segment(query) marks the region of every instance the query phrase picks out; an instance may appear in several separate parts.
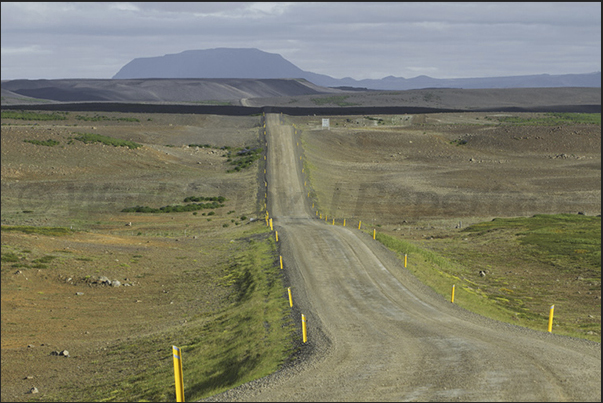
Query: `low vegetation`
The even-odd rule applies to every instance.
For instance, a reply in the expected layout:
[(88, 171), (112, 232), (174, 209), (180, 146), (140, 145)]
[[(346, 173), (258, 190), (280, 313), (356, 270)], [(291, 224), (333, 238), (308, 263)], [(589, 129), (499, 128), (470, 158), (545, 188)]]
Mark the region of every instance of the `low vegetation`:
[[(600, 341), (601, 324), (588, 309), (600, 309), (600, 300), (585, 307), (584, 298), (592, 300), (591, 293), (601, 288), (601, 218), (581, 215), (560, 214), (512, 218), (499, 218), (467, 227), (460, 232), (460, 237), (447, 241), (439, 247), (433, 246), (428, 249), (415, 243), (377, 232), (376, 239), (398, 254), (401, 259), (407, 253), (409, 262), (408, 269), (420, 280), (446, 298), (450, 298), (452, 284), (456, 287), (455, 303), (467, 309), (492, 318), (542, 331), (546, 329), (548, 317), (547, 305), (558, 303), (555, 333)], [(476, 268), (482, 268), (485, 274), (482, 278)], [(542, 282), (552, 285), (542, 289)]]
[(539, 260), (566, 270), (573, 271), (577, 270), (590, 272), (594, 276), (601, 276), (601, 217), (588, 216), (571, 214), (545, 215), (541, 214), (532, 217), (504, 218), (497, 218), (492, 221), (473, 225), (463, 230), (462, 232), (478, 235), (502, 229), (513, 229), (520, 245), (529, 246), (527, 249), (532, 257)]
[(263, 149), (258, 147), (252, 148), (245, 148), (232, 150), (229, 150), (227, 157), (227, 162), (234, 166), (234, 168), (226, 171), (229, 172), (238, 172), (244, 169), (248, 168), (257, 160), (261, 157)]
[(212, 145), (208, 144), (189, 144), (188, 146), (192, 148), (198, 147), (199, 148), (215, 148)]
[(136, 118), (130, 117), (109, 117), (102, 115), (86, 116), (80, 115), (76, 115), (75, 119), (82, 121), (100, 122), (107, 121), (130, 122), (140, 122), (140, 120)]
[[(502, 116), (494, 118), (501, 123), (523, 126), (527, 125), (540, 126), (552, 126), (568, 124), (586, 124), (601, 125), (601, 114), (592, 113), (546, 113), (541, 116), (535, 117), (509, 116)], [(486, 119), (493, 119), (490, 117), (486, 117)]]
[(294, 347), (292, 342), (295, 332), (284, 296), (275, 243), (266, 227), (262, 225), (257, 234), (236, 240), (236, 249), (225, 266), (217, 286), (227, 288), (230, 292), (224, 302), (224, 307), (213, 313), (190, 318), (187, 325), (149, 336), (142, 336), (112, 348), (108, 353), (107, 359), (99, 363), (99, 373), (103, 372), (103, 367), (122, 366), (123, 370), (118, 378), (107, 379), (100, 376), (90, 384), (83, 386), (75, 382), (67, 387), (63, 387), (60, 395), (44, 397), (50, 401), (82, 400), (93, 401), (168, 401), (174, 400), (174, 380), (171, 345), (181, 347), (182, 355), (185, 400), (195, 401), (224, 391), (250, 381), (273, 373), (286, 362)]
[(67, 112), (40, 113), (36, 112), (17, 111), (7, 110), (3, 110), (1, 113), (1, 119), (11, 119), (33, 121), (40, 121), (63, 120), (67, 120)]
[(76, 137), (73, 137), (73, 139), (83, 142), (86, 144), (99, 143), (116, 147), (127, 147), (131, 149), (142, 147), (142, 144), (139, 144), (132, 141), (118, 139), (98, 134), (90, 133), (80, 133), (80, 135)]
[(52, 147), (57, 145), (61, 143), (60, 142), (52, 139), (44, 140), (45, 141), (37, 140), (25, 139), (24, 142), (30, 143), (32, 144), (45, 146)]
[[(170, 205), (157, 208), (153, 208), (146, 206), (136, 206), (122, 209), (121, 212), (128, 213), (134, 212), (147, 213), (163, 213), (186, 212), (196, 211), (206, 209), (215, 209), (226, 206), (223, 203), (227, 200), (224, 196), (212, 197), (199, 197), (191, 196), (185, 198), (184, 202), (190, 204), (182, 205)], [(192, 202), (209, 201), (208, 203), (194, 203)]]
[(355, 106), (360, 104), (347, 102), (345, 101), (350, 95), (341, 95), (339, 96), (335, 96), (316, 98), (311, 98), (311, 101), (315, 103), (316, 105), (320, 106), (324, 105), (333, 104), (344, 107), (345, 106)]
[(29, 234), (33, 234), (49, 236), (62, 236), (71, 234), (75, 232), (75, 231), (69, 228), (60, 227), (28, 226), (23, 226), (1, 225), (1, 231), (4, 232), (12, 231), (21, 232)]

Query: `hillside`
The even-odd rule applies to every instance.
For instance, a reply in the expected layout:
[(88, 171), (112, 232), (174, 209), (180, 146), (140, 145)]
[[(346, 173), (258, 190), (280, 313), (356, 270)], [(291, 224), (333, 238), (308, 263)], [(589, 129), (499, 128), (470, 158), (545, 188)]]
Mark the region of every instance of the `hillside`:
[[(228, 79), (223, 79), (88, 79), (32, 80), (13, 80), (2, 83), (2, 104), (29, 103), (24, 97), (30, 97), (62, 102), (96, 102), (100, 101), (123, 102), (158, 102), (162, 103), (179, 102), (208, 103), (239, 104), (240, 100), (245, 98), (268, 97), (299, 96), (342, 92), (339, 90), (320, 87), (304, 80), (284, 79)], [(5, 91), (14, 97), (5, 96)]]

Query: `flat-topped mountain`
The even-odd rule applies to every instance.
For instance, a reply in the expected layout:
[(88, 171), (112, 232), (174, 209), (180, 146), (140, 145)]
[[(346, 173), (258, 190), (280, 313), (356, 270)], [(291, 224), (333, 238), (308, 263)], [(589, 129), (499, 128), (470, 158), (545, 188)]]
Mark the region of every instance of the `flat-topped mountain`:
[(281, 78), (292, 79), (304, 79), (316, 85), (328, 87), (358, 87), (379, 90), (402, 90), (428, 88), (463, 88), (468, 89), (491, 88), (532, 88), (555, 87), (601, 87), (601, 73), (552, 75), (547, 74), (499, 77), (440, 79), (422, 75), (414, 78), (408, 78), (390, 76), (380, 79), (365, 79), (357, 80), (349, 77), (338, 79), (325, 75), (302, 70), (278, 54), (265, 52), (254, 48), (218, 48), (202, 50), (192, 50), (155, 57), (137, 58), (128, 63), (115, 74), (114, 79), (171, 78), (228, 78), (273, 79)]

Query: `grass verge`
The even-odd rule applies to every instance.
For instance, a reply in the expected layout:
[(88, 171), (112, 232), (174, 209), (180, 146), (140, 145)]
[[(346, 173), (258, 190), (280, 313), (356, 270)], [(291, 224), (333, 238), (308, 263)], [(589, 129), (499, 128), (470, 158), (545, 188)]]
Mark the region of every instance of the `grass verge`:
[[(449, 300), (451, 296), (452, 285), (455, 285), (455, 303), (468, 310), (493, 319), (543, 331), (547, 329), (548, 317), (547, 304), (560, 304), (562, 311), (556, 312), (554, 333), (587, 339), (600, 342), (600, 317), (588, 314), (600, 310), (600, 301), (588, 302), (589, 306), (584, 307), (584, 301), (591, 301), (601, 280), (600, 249), (600, 217), (560, 214), (495, 220), (474, 225), (463, 230), (461, 234), (472, 236), (471, 242), (464, 242), (467, 246), (453, 252), (437, 252), (420, 247), (410, 242), (378, 232), (375, 238), (403, 259), (404, 254), (408, 254), (408, 269), (421, 281)], [(499, 270), (483, 279), (477, 280), (473, 272), (485, 262)], [(500, 245), (506, 243), (509, 247), (487, 247), (486, 256), (474, 246), (490, 242)], [(513, 252), (522, 258), (513, 260), (508, 268), (504, 266)], [(524, 271), (531, 274), (522, 280), (517, 274), (524, 275)], [(556, 282), (550, 278), (562, 278)], [(458, 248), (460, 244), (454, 244), (453, 248)]]
[(262, 226), (252, 234), (231, 243), (231, 257), (223, 270), (223, 275), (217, 282), (216, 286), (229, 288), (230, 292), (221, 309), (211, 314), (191, 318), (182, 326), (122, 343), (110, 349), (100, 364), (98, 373), (111, 375), (100, 375), (89, 383), (74, 384), (63, 387), (60, 395), (44, 396), (47, 401), (173, 401), (175, 397), (174, 377), (171, 345), (181, 347), (182, 356), (185, 399), (189, 401), (202, 399), (275, 372), (288, 358), (293, 350), (292, 335), (294, 331), (277, 262), (276, 245), (267, 228)]

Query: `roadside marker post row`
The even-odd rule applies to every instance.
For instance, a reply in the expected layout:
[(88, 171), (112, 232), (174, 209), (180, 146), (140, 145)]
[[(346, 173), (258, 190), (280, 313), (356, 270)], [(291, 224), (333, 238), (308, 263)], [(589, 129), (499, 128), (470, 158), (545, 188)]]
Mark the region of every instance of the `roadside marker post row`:
[[(407, 268), (408, 264), (408, 255), (404, 253), (404, 268)], [(317, 217), (322, 220), (322, 212), (321, 214), (318, 210), (314, 210)], [(376, 229), (373, 229), (373, 235), (372, 233), (373, 240), (376, 240)], [(358, 226), (359, 231), (362, 227), (362, 222), (363, 221), (359, 220), (358, 225)], [(343, 225), (345, 228), (346, 224), (346, 219), (343, 219)], [(332, 219), (332, 225), (335, 225), (335, 219)], [(325, 221), (329, 220), (328, 219), (327, 215), (325, 213)], [(313, 209), (314, 207), (314, 202), (312, 205)]]
[[(178, 375), (176, 375), (176, 386), (177, 402), (183, 402), (184, 400), (182, 379), (181, 360), (179, 360), (180, 370), (180, 390), (181, 395), (179, 395), (178, 379)], [(303, 343), (307, 343), (307, 323), (305, 315), (302, 314), (302, 329)], [(266, 224), (270, 226), (270, 230), (275, 232), (275, 239), (278, 243), (278, 231), (274, 230), (272, 217), (271, 219), (266, 208)], [(290, 308), (293, 306), (291, 287), (288, 287), (288, 295)], [(282, 255), (279, 255), (279, 259), (280, 269), (283, 270), (283, 262)], [(176, 354), (174, 354), (174, 363), (175, 373), (177, 367), (176, 358)], [(263, 128), (267, 127), (265, 121), (263, 121)], [(304, 180), (304, 186), (307, 186), (307, 182)], [(332, 225), (335, 225), (335, 219), (333, 219)], [(267, 181), (265, 181), (265, 186), (267, 189)], [(267, 200), (267, 193), (265, 193), (265, 197)], [(327, 221), (327, 217), (325, 214), (325, 221)], [(264, 159), (265, 161), (267, 159), (265, 154)], [(303, 166), (302, 168), (302, 174), (304, 171)], [(311, 195), (308, 191), (308, 197)], [(345, 218), (343, 224), (345, 227)], [(265, 169), (263, 173), (267, 173)], [(265, 129), (263, 134), (266, 134)], [(302, 160), (301, 155), (299, 160)], [(322, 213), (320, 217), (322, 220)], [(262, 116), (265, 116), (264, 112)], [(281, 120), (282, 118), (282, 112), (281, 114)], [(175, 345), (173, 348), (176, 349)], [(299, 142), (297, 144), (299, 147)], [(318, 211), (316, 213), (318, 216)]]
[[(554, 305), (550, 305), (548, 324), (548, 329), (547, 327), (548, 332), (552, 333), (553, 320), (554, 314)], [(455, 299), (455, 285), (452, 285), (451, 298), (451, 303), (454, 303)]]

